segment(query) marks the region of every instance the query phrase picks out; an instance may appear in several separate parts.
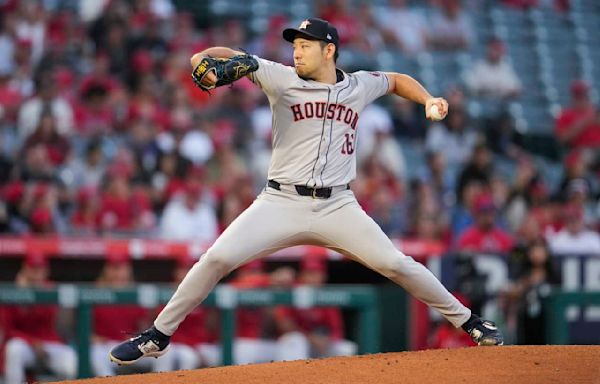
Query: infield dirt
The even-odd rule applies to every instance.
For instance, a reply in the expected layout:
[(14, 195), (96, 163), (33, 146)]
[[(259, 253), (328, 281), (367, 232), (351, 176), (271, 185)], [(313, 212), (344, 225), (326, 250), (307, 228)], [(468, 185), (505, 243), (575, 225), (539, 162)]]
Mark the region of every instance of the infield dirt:
[(450, 350), (432, 350), (320, 359), (201, 369), (197, 370), (119, 376), (64, 382), (78, 384), (122, 384), (141, 383), (145, 384), (164, 383), (183, 384), (200, 383), (223, 384), (366, 384), (396, 383), (407, 384), (479, 383), (492, 384), (512, 384), (516, 383), (537, 384), (561, 383), (570, 384), (600, 384), (600, 346), (504, 346), (500, 347), (479, 347)]

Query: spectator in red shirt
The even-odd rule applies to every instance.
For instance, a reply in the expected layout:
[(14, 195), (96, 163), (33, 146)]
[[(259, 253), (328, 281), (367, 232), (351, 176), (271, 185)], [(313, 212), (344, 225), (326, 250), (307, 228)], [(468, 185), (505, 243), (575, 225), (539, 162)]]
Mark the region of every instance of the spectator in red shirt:
[(75, 119), (77, 131), (83, 136), (87, 137), (98, 136), (112, 133), (116, 123), (114, 112), (114, 108), (110, 105), (109, 94), (111, 87), (109, 80), (98, 80), (90, 79), (81, 87), (80, 94), (80, 103), (75, 109)]
[[(291, 360), (332, 356), (352, 355), (356, 353), (357, 347), (355, 343), (344, 339), (344, 331), (342, 315), (340, 309), (335, 307), (319, 307), (303, 308), (279, 307), (276, 311), (276, 321), (282, 336), (278, 339), (277, 360)], [(326, 261), (320, 257), (312, 256), (303, 259), (299, 279), (300, 284), (318, 288), (324, 284), (327, 278)]]
[(76, 203), (76, 208), (71, 219), (71, 229), (74, 234), (82, 236), (93, 236), (97, 234), (97, 224), (96, 219), (98, 212), (98, 198), (96, 190), (94, 188), (84, 187), (77, 192)]
[(458, 239), (457, 247), (459, 251), (476, 252), (503, 253), (509, 252), (513, 246), (513, 240), (510, 235), (496, 225), (495, 221), (496, 217), (496, 208), (491, 195), (484, 193), (477, 198), (474, 207), (474, 211), (475, 223), (466, 229)]
[[(112, 376), (116, 374), (115, 367), (106, 357), (108, 353), (123, 337), (124, 332), (134, 334), (149, 324), (148, 310), (136, 305), (98, 305), (93, 308), (93, 328), (91, 352), (91, 362), (93, 371), (96, 376)], [(133, 283), (132, 270), (129, 255), (118, 251), (109, 251), (106, 257), (105, 264), (96, 282), (98, 287), (102, 287), (114, 289), (127, 287)], [(149, 359), (146, 363), (152, 363)]]
[[(154, 362), (154, 371), (171, 371), (177, 369), (193, 369), (203, 366), (215, 366), (221, 363), (221, 350), (218, 341), (218, 312), (212, 308), (197, 306), (178, 327), (178, 331), (171, 339), (170, 352)], [(174, 274), (174, 283), (179, 284), (196, 261), (190, 257), (185, 256), (178, 259)]]
[[(7, 306), (1, 309), (6, 331), (6, 339), (4, 369), (6, 384), (15, 384), (25, 382), (25, 369), (37, 366), (43, 366), (57, 375), (67, 379), (74, 379), (77, 372), (77, 357), (75, 351), (61, 339), (56, 330), (59, 309), (56, 305), (40, 305), (16, 306)], [(43, 254), (37, 251), (31, 251), (26, 257), (21, 268), (16, 277), (15, 284), (22, 288), (43, 288), (51, 285), (48, 279), (49, 269), (47, 260)]]
[(100, 207), (97, 220), (100, 228), (104, 231), (111, 233), (115, 232), (128, 233), (134, 233), (137, 231), (143, 231), (151, 229), (155, 222), (155, 218), (150, 205), (150, 201), (144, 190), (140, 189), (134, 190), (130, 184), (129, 177), (133, 171), (129, 169), (129, 165), (117, 163), (109, 172), (109, 176), (106, 189), (100, 200)]
[(556, 120), (555, 133), (560, 143), (567, 148), (571, 149), (592, 148), (596, 149), (600, 147), (600, 114), (589, 98), (589, 86), (583, 80), (574, 80), (570, 87), (572, 102), (570, 106), (563, 109)]

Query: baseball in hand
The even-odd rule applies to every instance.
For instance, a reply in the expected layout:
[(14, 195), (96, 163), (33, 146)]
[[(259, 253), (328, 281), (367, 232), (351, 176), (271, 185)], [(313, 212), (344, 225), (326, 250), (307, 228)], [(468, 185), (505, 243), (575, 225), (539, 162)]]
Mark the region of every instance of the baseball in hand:
[(439, 110), (438, 106), (434, 104), (430, 107), (429, 112), (430, 118), (435, 121), (439, 121), (443, 119), (443, 118)]

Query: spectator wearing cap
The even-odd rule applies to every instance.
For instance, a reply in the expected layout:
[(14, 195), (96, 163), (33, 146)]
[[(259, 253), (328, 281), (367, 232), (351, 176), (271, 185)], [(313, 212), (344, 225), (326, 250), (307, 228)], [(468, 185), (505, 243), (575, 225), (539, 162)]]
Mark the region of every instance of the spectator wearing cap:
[(571, 98), (571, 104), (562, 109), (556, 120), (554, 132), (559, 142), (567, 149), (576, 149), (591, 148), (596, 149), (600, 147), (600, 113), (590, 100), (589, 93), (590, 90), (588, 84), (582, 80), (574, 80), (571, 84), (570, 88)]
[[(19, 384), (25, 382), (25, 369), (41, 368), (65, 379), (74, 379), (77, 372), (77, 357), (75, 352), (57, 332), (59, 310), (57, 305), (35, 305), (22, 306), (16, 305), (0, 307), (5, 323), (6, 340), (4, 367), (4, 384)], [(28, 252), (14, 282), (18, 287), (27, 288), (42, 288), (52, 286), (48, 279), (49, 273), (49, 267), (46, 255), (35, 249)]]
[[(333, 356), (354, 355), (358, 349), (354, 342), (344, 339), (344, 325), (341, 310), (336, 307), (318, 307), (304, 308), (278, 307), (276, 311), (276, 321), (281, 335), (278, 342), (281, 347), (277, 350), (277, 360), (292, 360)], [(299, 280), (299, 284), (315, 288), (321, 288), (327, 281), (327, 268), (325, 258), (310, 255), (302, 259)]]
[(475, 222), (462, 233), (457, 241), (457, 250), (463, 252), (495, 253), (504, 254), (508, 253), (513, 247), (513, 238), (496, 224), (496, 207), (492, 197), (489, 193), (482, 193), (475, 201), (473, 214)]
[(173, 196), (166, 206), (160, 224), (160, 234), (162, 238), (173, 240), (193, 240), (205, 243), (212, 242), (216, 238), (218, 225), (215, 211), (210, 201), (210, 197), (205, 188), (205, 171), (201, 168), (197, 167), (190, 170), (183, 192), (178, 195)]
[(486, 58), (478, 61), (464, 73), (463, 77), (468, 89), (473, 95), (499, 101), (516, 97), (522, 91), (522, 85), (515, 71), (510, 63), (504, 59), (506, 48), (504, 42), (497, 38), (493, 38), (487, 44)]
[(553, 254), (572, 255), (600, 255), (600, 236), (597, 232), (587, 228), (584, 221), (584, 213), (582, 207), (572, 204), (567, 204), (563, 210), (563, 214), (565, 225), (559, 232), (548, 238), (550, 248)]
[[(178, 331), (171, 339), (169, 353), (156, 360), (152, 370), (159, 372), (170, 371), (178, 369), (194, 369), (200, 367), (218, 366), (221, 362), (221, 350), (219, 342), (219, 335), (218, 310), (198, 305), (178, 327)], [(186, 255), (177, 259), (173, 275), (173, 281), (176, 286), (183, 280), (189, 270), (195, 264), (196, 260)]]
[[(118, 344), (124, 333), (135, 334), (149, 324), (149, 314), (147, 310), (137, 305), (127, 305), (97, 305), (92, 309), (93, 327), (91, 339), (92, 343), (90, 357), (93, 371), (95, 376), (112, 376), (116, 374), (115, 365), (111, 363), (107, 356), (111, 348)], [(132, 268), (130, 258), (126, 252), (118, 250), (109, 250), (102, 269), (96, 283), (97, 287), (113, 289), (125, 288), (133, 284)], [(147, 361), (147, 368), (151, 362)]]

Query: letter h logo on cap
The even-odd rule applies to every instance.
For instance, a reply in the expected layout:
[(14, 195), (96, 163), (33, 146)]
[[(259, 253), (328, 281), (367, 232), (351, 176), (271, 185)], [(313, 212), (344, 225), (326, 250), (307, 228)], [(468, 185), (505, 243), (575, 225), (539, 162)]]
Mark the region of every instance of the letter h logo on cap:
[(299, 29), (307, 29), (308, 25), (310, 25), (311, 24), (309, 20), (307, 20), (309, 19), (305, 20), (300, 24)]

